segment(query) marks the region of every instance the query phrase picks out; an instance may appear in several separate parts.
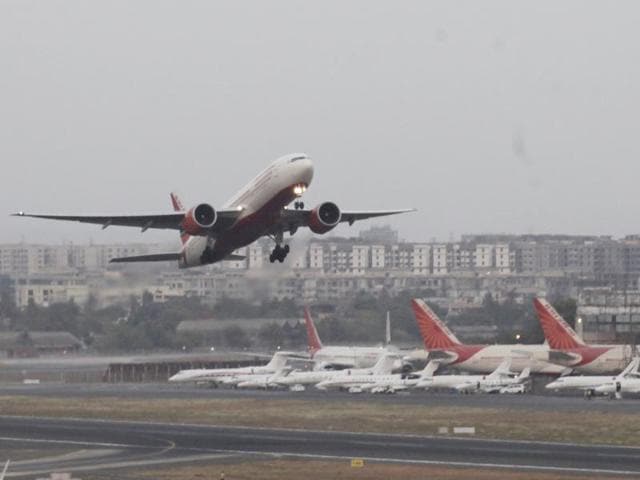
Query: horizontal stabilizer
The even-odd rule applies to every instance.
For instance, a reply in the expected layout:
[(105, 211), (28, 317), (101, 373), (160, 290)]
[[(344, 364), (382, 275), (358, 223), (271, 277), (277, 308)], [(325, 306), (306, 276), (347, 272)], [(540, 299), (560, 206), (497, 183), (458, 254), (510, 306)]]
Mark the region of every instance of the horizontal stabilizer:
[(150, 262), (173, 261), (177, 261), (180, 257), (180, 253), (166, 253), (164, 254), (156, 254), (135, 256), (115, 258), (111, 259), (109, 263), (117, 263), (140, 262)]

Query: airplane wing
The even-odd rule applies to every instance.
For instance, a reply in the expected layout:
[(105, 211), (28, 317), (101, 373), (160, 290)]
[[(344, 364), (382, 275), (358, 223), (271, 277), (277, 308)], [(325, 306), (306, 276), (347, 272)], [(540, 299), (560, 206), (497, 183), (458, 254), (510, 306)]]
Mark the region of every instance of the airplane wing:
[(149, 262), (172, 261), (177, 261), (180, 257), (180, 253), (166, 253), (162, 254), (154, 254), (144, 255), (125, 257), (112, 258), (109, 263), (119, 263), (142, 262)]
[[(286, 209), (282, 212), (281, 223), (278, 227), (284, 231), (293, 232), (300, 227), (305, 227), (309, 225), (312, 210), (296, 210)], [(350, 225), (357, 221), (373, 218), (401, 214), (415, 211), (415, 209), (402, 209), (398, 210), (359, 211), (341, 211), (340, 223), (347, 223)]]
[[(112, 226), (139, 227), (143, 232), (149, 229), (163, 229), (182, 230), (181, 224), (185, 217), (186, 212), (176, 212), (156, 214), (130, 215), (107, 215), (91, 216), (69, 215), (32, 214), (23, 212), (14, 213), (13, 216), (66, 221), (72, 221), (84, 223), (101, 225), (103, 229)], [(211, 229), (212, 233), (223, 231), (235, 222), (240, 212), (234, 209), (230, 210), (216, 210), (218, 219)]]

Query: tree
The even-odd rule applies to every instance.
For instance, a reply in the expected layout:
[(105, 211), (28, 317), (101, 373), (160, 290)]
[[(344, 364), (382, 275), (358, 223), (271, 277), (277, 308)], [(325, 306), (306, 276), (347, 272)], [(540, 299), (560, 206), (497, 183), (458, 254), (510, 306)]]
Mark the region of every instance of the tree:
[(243, 328), (234, 325), (227, 327), (222, 331), (222, 335), (227, 346), (238, 348), (246, 348), (251, 346), (251, 341), (248, 336), (246, 332)]

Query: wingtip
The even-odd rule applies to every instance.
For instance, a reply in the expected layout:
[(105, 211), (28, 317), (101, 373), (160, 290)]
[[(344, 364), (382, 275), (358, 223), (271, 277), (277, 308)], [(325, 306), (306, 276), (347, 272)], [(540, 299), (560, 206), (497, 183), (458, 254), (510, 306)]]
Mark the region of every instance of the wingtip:
[(16, 212), (9, 215), (11, 216), (26, 216), (26, 213), (24, 211), (20, 211), (18, 212)]

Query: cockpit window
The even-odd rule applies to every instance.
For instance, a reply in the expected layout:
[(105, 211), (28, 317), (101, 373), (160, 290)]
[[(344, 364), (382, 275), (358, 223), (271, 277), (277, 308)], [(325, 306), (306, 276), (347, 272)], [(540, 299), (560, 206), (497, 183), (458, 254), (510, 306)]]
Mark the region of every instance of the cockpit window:
[(299, 160), (303, 160), (307, 158), (306, 156), (298, 156), (293, 158), (288, 162), (291, 163), (295, 162)]

